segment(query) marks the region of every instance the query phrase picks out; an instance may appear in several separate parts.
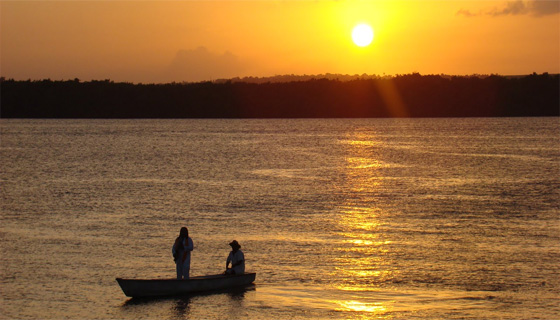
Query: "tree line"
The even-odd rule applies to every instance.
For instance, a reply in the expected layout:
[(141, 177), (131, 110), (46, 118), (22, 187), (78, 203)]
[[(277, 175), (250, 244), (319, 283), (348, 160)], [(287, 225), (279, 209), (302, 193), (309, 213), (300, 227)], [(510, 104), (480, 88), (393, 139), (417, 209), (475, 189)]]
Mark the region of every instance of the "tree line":
[(81, 82), (77, 79), (65, 81), (39, 80), (18, 81), (10, 79), (0, 79), (0, 117), (5, 118), (356, 118), (379, 117), (495, 117), (560, 116), (560, 75), (536, 74), (519, 77), (509, 77), (494, 75), (485, 77), (463, 76), (423, 75), (415, 73), (387, 78), (357, 79), (346, 81), (330, 79), (313, 79), (305, 81), (277, 83), (218, 82), (147, 84), (116, 83), (109, 80)]

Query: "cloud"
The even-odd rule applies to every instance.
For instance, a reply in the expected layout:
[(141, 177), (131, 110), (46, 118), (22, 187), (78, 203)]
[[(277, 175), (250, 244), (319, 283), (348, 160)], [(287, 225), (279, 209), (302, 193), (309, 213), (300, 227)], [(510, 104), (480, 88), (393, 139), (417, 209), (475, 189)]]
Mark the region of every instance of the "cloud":
[(474, 13), (473, 13), (469, 10), (465, 9), (461, 9), (455, 14), (457, 15), (461, 15), (467, 17), (472, 17), (477, 16), (480, 14)]
[(192, 82), (236, 77), (247, 72), (250, 68), (251, 64), (241, 59), (230, 52), (226, 52), (222, 54), (211, 53), (206, 47), (198, 47), (197, 49), (191, 50), (179, 50), (171, 63), (165, 71), (163, 77), (165, 81)]
[(560, 13), (560, 1), (555, 0), (551, 0), (549, 1), (532, 1), (532, 13), (537, 16), (540, 16), (556, 14)]
[(492, 16), (512, 15), (516, 15), (525, 14), (529, 13), (529, 8), (523, 1), (520, 0), (516, 1), (507, 2), (505, 7), (503, 8), (494, 8), (487, 13)]
[(560, 13), (560, 1), (554, 0), (530, 0), (528, 1), (517, 0), (506, 2), (504, 5), (476, 12), (472, 12), (467, 9), (461, 9), (455, 14), (467, 17), (484, 16), (490, 16), (494, 17), (512, 15), (532, 15), (537, 17), (556, 14)]

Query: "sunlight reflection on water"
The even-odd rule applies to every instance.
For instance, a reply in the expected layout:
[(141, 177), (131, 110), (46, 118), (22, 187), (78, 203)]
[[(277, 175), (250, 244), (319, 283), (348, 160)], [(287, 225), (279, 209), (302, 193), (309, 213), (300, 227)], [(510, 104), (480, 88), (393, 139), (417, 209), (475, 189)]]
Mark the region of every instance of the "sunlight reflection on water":
[[(368, 288), (372, 282), (384, 282), (391, 278), (399, 270), (387, 270), (380, 266), (388, 264), (384, 259), (388, 251), (387, 246), (391, 241), (387, 239), (380, 239), (379, 228), (382, 223), (379, 218), (383, 215), (382, 209), (375, 206), (375, 202), (370, 201), (377, 190), (384, 188), (383, 181), (375, 171), (385, 166), (375, 152), (384, 144), (376, 138), (374, 134), (357, 131), (348, 133), (348, 139), (341, 141), (346, 147), (345, 189), (352, 191), (353, 197), (347, 198), (340, 207), (340, 215), (338, 222), (342, 230), (339, 234), (345, 238), (344, 242), (350, 245), (342, 247), (337, 263), (336, 272), (341, 274), (341, 282), (334, 285), (337, 290), (358, 292)], [(343, 311), (361, 312), (365, 318), (374, 316), (379, 317), (390, 311), (390, 302), (382, 301), (365, 301), (361, 296), (358, 300), (332, 300), (337, 306), (334, 310)]]
[(386, 303), (379, 302), (367, 303), (360, 301), (334, 301), (341, 307), (334, 309), (340, 311), (349, 311), (347, 310), (359, 312), (366, 314), (361, 314), (360, 317), (367, 319), (373, 316), (380, 316), (385, 314), (391, 310)]

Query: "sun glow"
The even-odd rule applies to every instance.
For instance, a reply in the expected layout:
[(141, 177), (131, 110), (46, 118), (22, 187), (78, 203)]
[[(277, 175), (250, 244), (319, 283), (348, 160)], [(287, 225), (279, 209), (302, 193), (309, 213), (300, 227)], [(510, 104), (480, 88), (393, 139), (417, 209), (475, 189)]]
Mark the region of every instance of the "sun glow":
[(360, 24), (356, 26), (355, 26), (352, 31), (352, 38), (354, 43), (359, 46), (362, 47), (368, 46), (372, 41), (374, 36), (373, 30), (369, 25), (365, 24)]

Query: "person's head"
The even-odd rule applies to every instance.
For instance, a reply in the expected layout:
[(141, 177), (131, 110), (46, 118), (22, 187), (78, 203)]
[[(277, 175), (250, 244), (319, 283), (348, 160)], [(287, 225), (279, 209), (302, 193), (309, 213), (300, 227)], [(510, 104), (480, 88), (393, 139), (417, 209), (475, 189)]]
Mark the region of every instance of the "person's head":
[(180, 230), (180, 234), (179, 236), (181, 237), (188, 238), (188, 229), (186, 227), (182, 227)]
[(237, 241), (235, 240), (228, 244), (231, 246), (233, 251), (236, 251), (240, 249), (241, 247)]

